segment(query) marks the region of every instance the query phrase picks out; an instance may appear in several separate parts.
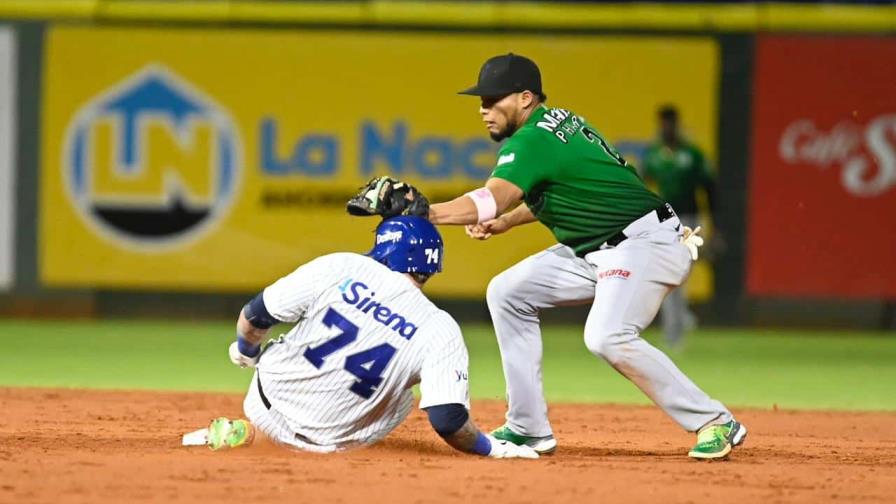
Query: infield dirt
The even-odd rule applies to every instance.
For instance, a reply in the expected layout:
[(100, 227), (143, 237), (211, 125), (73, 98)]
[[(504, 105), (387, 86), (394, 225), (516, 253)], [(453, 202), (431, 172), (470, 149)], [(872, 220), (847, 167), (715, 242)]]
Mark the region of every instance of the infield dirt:
[[(202, 427), (214, 416), (241, 416), (241, 395), (226, 394), (174, 393), (0, 388), (0, 403), (5, 419), (0, 425), (0, 502), (89, 502), (94, 503), (169, 502), (436, 503), (486, 502), (490, 503), (695, 502), (895, 502), (896, 493), (896, 413), (804, 412), (743, 409), (734, 412), (751, 430), (746, 442), (725, 462), (697, 462), (685, 456), (695, 437), (682, 431), (655, 407), (576, 404), (552, 404), (551, 417), (560, 445), (557, 454), (534, 461), (500, 461), (459, 454), (447, 447), (430, 428), (419, 410), (382, 443), (371, 448), (328, 456), (288, 451), (264, 442), (227, 452), (212, 452), (202, 447), (180, 447), (180, 434)], [(482, 428), (493, 428), (503, 420), (504, 403), (479, 401), (473, 405), (473, 415)]]

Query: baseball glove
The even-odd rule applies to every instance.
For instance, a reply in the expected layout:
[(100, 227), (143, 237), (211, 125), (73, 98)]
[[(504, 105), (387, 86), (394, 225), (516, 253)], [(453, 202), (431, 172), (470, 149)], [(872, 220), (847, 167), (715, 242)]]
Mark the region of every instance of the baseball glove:
[(406, 183), (386, 176), (372, 179), (364, 186), (359, 189), (359, 193), (348, 201), (346, 208), (349, 214), (360, 216), (380, 215), (384, 220), (398, 215), (414, 215), (426, 218), (429, 213), (429, 202), (418, 189)]

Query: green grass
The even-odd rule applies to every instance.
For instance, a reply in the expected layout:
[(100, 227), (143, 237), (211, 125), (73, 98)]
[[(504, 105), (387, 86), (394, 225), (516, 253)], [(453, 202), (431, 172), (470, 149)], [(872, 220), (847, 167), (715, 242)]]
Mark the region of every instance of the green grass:
[[(220, 391), (243, 392), (251, 374), (231, 365), (227, 357), (227, 347), (233, 336), (233, 322), (157, 322), (135, 321), (72, 322), (0, 321), (0, 386), (23, 386)], [(825, 409), (896, 410), (896, 336), (883, 333), (704, 329), (690, 337), (683, 351), (669, 353), (673, 359), (700, 387), (730, 406), (741, 406)], [(635, 387), (583, 347), (580, 327), (552, 327), (545, 329), (544, 385), (549, 401), (601, 402), (647, 404), (647, 400)], [(497, 346), (489, 325), (464, 325), (464, 333), (471, 356), (471, 384), (473, 398), (504, 398), (504, 386)], [(653, 342), (659, 335), (650, 331), (646, 337)]]

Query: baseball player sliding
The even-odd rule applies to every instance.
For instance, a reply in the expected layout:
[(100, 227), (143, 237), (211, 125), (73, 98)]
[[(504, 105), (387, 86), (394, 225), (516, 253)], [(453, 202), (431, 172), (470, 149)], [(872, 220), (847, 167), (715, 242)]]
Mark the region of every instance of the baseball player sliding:
[(654, 318), (664, 297), (685, 280), (702, 242), (696, 231), (682, 226), (672, 207), (650, 191), (629, 164), (583, 117), (565, 109), (547, 106), (538, 66), (528, 58), (511, 54), (492, 57), (481, 67), (477, 85), (460, 93), (481, 97), (479, 112), (493, 141), (504, 141), (492, 174), (483, 187), (448, 202), (429, 205), (417, 191), (391, 178), (376, 179), (355, 200), (357, 213), (426, 215), (433, 224), (466, 225), (467, 235), (483, 240), (537, 220), (549, 228), (559, 243), (516, 264), (493, 279), (488, 286), (487, 300), (501, 352), (509, 405), (505, 424), (491, 435), (548, 454), (557, 446), (548, 417), (541, 376), (542, 348), (539, 310), (563, 305), (592, 303), (584, 331), (585, 346), (638, 386), (681, 427), (697, 434), (697, 442), (688, 455), (700, 459), (723, 458), (745, 439), (747, 431), (720, 402), (712, 399), (679, 370), (667, 356), (639, 336)]
[[(406, 418), (415, 401), (410, 387), (420, 383), (420, 408), (425, 410), (434, 429), (449, 445), (464, 452), (498, 458), (538, 458), (532, 448), (511, 443), (480, 432), (469, 416), (468, 355), (457, 322), (422, 295), (421, 286), (442, 267), (443, 242), (436, 228), (425, 219), (413, 216), (400, 216), (385, 220), (377, 227), (374, 246), (368, 254), (336, 253), (316, 258), (266, 288), (242, 309), (237, 325), (237, 340), (229, 347), (230, 359), (239, 366), (255, 368), (255, 373), (244, 402), (245, 419), (216, 418), (205, 433), (210, 448), (235, 447), (251, 443), (256, 429), (277, 443), (312, 452), (331, 452), (372, 444), (386, 436)], [(297, 323), (288, 333), (261, 349), (273, 324)]]

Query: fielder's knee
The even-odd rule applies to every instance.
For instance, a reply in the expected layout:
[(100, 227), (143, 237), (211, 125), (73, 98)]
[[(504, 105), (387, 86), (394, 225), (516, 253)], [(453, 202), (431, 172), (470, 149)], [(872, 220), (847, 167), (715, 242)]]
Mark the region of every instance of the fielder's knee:
[(505, 271), (492, 278), (487, 287), (486, 300), (490, 311), (494, 312), (497, 310), (508, 308), (519, 309), (523, 303), (523, 299), (519, 295), (522, 290), (522, 282), (516, 280), (514, 276)]
[(595, 355), (605, 360), (610, 364), (614, 366), (623, 362), (627, 355), (624, 349), (625, 344), (638, 337), (637, 333), (633, 330), (619, 329), (611, 330), (613, 329), (591, 330), (586, 324), (585, 340), (586, 348)]

